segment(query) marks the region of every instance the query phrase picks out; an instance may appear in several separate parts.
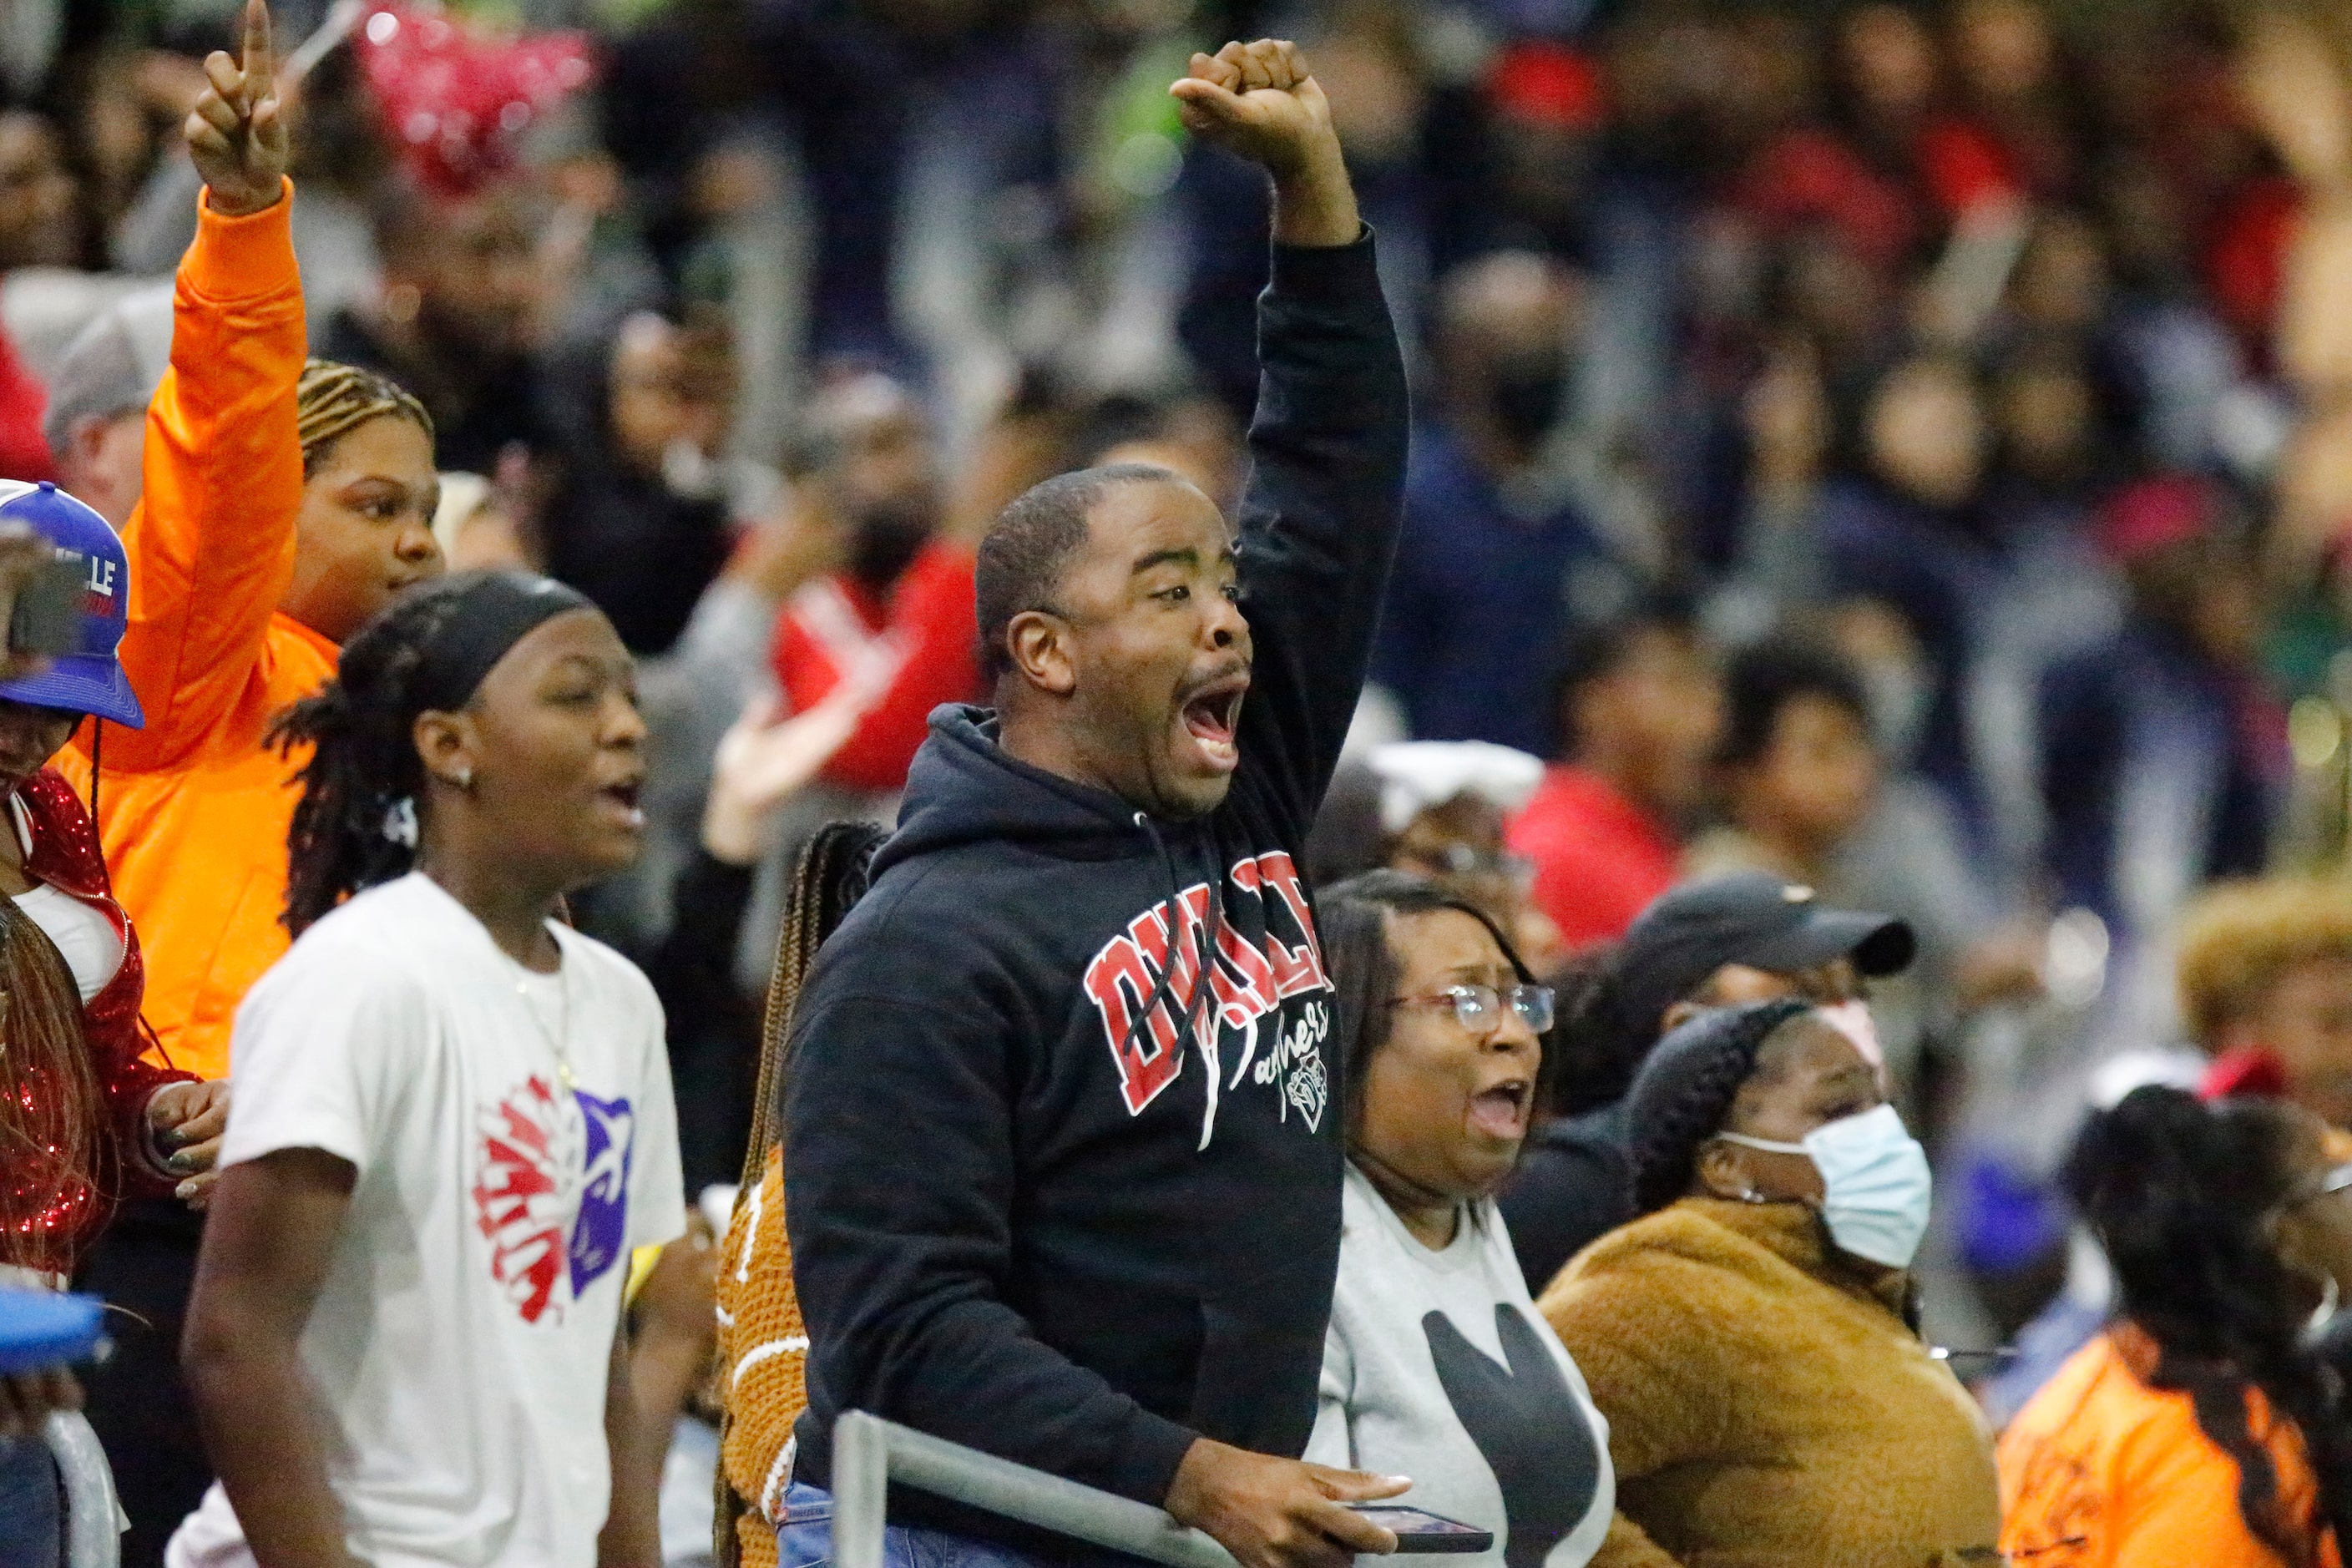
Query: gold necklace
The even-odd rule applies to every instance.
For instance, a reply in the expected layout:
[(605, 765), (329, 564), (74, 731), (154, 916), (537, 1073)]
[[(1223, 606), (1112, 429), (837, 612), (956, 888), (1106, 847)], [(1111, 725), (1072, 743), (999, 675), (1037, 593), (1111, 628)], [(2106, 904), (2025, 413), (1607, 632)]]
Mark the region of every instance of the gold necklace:
[(556, 1060), (559, 1083), (567, 1093), (576, 1091), (577, 1079), (562, 1037), (569, 1031), (569, 966), (562, 963), (562, 948), (558, 942), (559, 966), (555, 975), (560, 1004), (559, 1030), (550, 1032), (530, 995), (530, 981), (535, 973), (509, 955), (509, 961), (518, 972), (516, 992), (520, 1005), (549, 1047)]

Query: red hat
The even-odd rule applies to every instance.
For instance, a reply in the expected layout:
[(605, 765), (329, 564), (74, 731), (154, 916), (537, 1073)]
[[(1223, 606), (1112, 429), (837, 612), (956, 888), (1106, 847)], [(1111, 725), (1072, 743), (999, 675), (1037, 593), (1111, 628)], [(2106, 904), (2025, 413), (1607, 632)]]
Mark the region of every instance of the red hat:
[(2168, 475), (2136, 481), (2115, 492), (2100, 509), (2097, 521), (2097, 542), (2102, 552), (2117, 564), (2129, 563), (2168, 546), (2203, 536), (2213, 529), (2219, 510), (2219, 500), (2209, 482), (2189, 475)]
[(1487, 89), (1495, 107), (1510, 118), (1563, 130), (1585, 130), (1601, 124), (1605, 115), (1605, 89), (1599, 68), (1588, 56), (1554, 41), (1530, 40), (1514, 44), (1502, 52), (1488, 78)]
[(588, 40), (579, 32), (558, 32), (512, 39), (496, 38), (445, 16), (436, 0), (378, 0), (359, 26), (355, 49), (388, 132), (410, 170), (427, 189), (445, 195), (464, 195), (510, 162), (516, 139), (538, 117), (593, 75)]
[(2213, 1100), (2234, 1097), (2282, 1099), (2287, 1095), (2288, 1079), (2283, 1061), (2268, 1048), (2243, 1046), (2222, 1053), (2210, 1063), (2198, 1087), (2200, 1099)]

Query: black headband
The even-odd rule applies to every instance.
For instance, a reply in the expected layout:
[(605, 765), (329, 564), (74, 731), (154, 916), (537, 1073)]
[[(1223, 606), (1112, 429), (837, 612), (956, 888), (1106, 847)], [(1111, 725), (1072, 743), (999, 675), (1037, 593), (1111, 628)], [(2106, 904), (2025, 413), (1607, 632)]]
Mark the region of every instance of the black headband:
[(428, 637), (420, 653), (414, 690), (420, 710), (454, 712), (465, 707), (492, 668), (522, 638), (545, 621), (572, 611), (595, 608), (588, 598), (552, 579), (520, 571), (488, 573), (458, 593), (458, 603)]

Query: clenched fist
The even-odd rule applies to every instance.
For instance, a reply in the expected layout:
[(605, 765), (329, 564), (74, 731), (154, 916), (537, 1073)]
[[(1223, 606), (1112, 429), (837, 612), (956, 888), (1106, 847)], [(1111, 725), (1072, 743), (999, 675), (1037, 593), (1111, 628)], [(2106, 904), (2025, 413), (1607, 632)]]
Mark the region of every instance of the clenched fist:
[(1229, 42), (1214, 55), (1193, 54), (1187, 76), (1171, 86), (1188, 131), (1266, 169), (1276, 185), (1276, 240), (1290, 246), (1339, 246), (1355, 242), (1361, 227), (1327, 99), (1292, 42), (1264, 38), (1254, 43)]
[(290, 157), (288, 130), (276, 86), (269, 14), (264, 0), (247, 0), (242, 58), (234, 61), (225, 51), (215, 51), (204, 62), (206, 88), (184, 123), (184, 133), (195, 164), (208, 189), (213, 211), (235, 217), (265, 210), (279, 199)]

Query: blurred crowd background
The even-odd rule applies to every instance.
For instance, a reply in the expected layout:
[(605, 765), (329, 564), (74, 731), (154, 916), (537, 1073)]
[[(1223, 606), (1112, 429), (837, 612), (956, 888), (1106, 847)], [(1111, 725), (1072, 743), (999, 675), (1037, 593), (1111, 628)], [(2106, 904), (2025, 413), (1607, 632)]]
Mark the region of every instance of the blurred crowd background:
[[(430, 407), (446, 469), (441, 530), (455, 564), (529, 561), (594, 596), (643, 660), (656, 748), (654, 849), (640, 875), (586, 901), (582, 922), (644, 956), (680, 941), (672, 891), (693, 852), (713, 748), (744, 703), (772, 686), (794, 707), (861, 679), (877, 694), (819, 785), (792, 804), (737, 954), (698, 956), (733, 981), (675, 1040), (691, 1182), (730, 1176), (747, 1118), (752, 1016), (785, 856), (827, 816), (887, 814), (931, 702), (975, 694), (966, 542), (1035, 479), (1108, 455), (1152, 457), (1232, 499), (1255, 379), (1252, 300), (1265, 273), (1263, 187), (1242, 165), (1185, 142), (1164, 88), (1202, 43), (1271, 33), (1298, 38), (1331, 96), (1415, 375), (1417, 416), (1405, 537), (1356, 746), (1319, 837), (1325, 879), (1377, 863), (1413, 864), (1482, 889), (1571, 978), (1678, 878), (1755, 867), (1913, 922), (1922, 962), (1873, 998), (1913, 1117), (1939, 1152), (1930, 1336), (1950, 1345), (2000, 1344), (2056, 1289), (2067, 1247), (2048, 1180), (2085, 1104), (2127, 1077), (2191, 1075), (2174, 971), (2181, 918), (2217, 879), (2284, 877), (2298, 931), (2341, 921), (2352, 703), (2352, 30), (2326, 5), (1781, 5), (1711, 0), (1322, 0), (1298, 6), (1150, 0), (544, 0), (353, 7), (280, 0), (280, 48), (331, 28), (298, 66), (295, 231), (316, 353), (390, 371)], [(134, 492), (140, 424), (66, 348), (102, 319), (132, 365), (162, 370), (170, 273), (193, 235), (195, 179), (177, 136), (207, 48), (234, 46), (230, 0), (5, 0), (0, 13), (0, 473), (59, 478), (120, 522)], [(2340, 933), (2306, 1023), (2352, 1068), (2352, 951)], [(1397, 751), (1402, 741), (1480, 742), (1522, 752)]]

